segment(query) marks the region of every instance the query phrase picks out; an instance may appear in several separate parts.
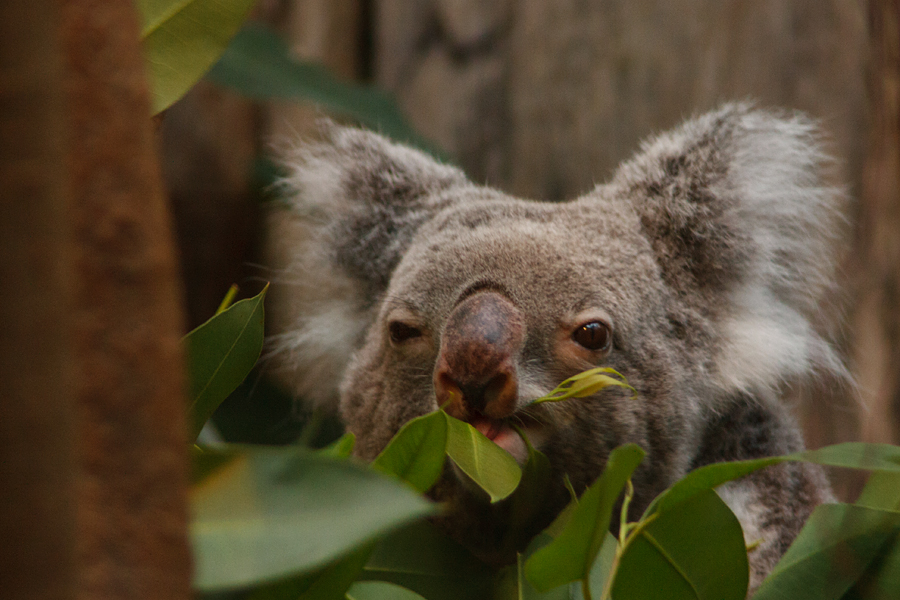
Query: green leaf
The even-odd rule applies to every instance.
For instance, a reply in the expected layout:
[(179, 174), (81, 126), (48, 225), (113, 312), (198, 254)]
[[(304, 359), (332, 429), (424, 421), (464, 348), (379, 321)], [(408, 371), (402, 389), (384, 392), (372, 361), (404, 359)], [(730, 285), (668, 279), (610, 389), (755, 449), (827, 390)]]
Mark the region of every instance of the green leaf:
[(537, 552), (526, 562), (525, 571), (527, 578), (538, 591), (547, 591), (556, 586), (587, 578), (595, 560), (607, 538), (613, 507), (624, 486), (645, 455), (641, 448), (633, 444), (626, 444), (615, 449), (610, 455), (604, 473), (582, 495), (565, 528), (555, 540)]
[(863, 469), (878, 471), (900, 472), (900, 447), (888, 444), (875, 444), (859, 442), (850, 442), (828, 446), (818, 449), (787, 455), (784, 459), (811, 462), (828, 466)]
[(503, 499), (510, 495), (517, 487), (521, 478), (521, 470), (513, 457), (469, 424), (440, 411), (447, 421), (447, 454), (461, 470), (489, 495), (492, 503)]
[(195, 444), (191, 446), (191, 482), (194, 484), (201, 482), (220, 468), (231, 462), (235, 457), (230, 454), (225, 454)]
[[(565, 380), (547, 395), (533, 400), (533, 404), (545, 402), (555, 402), (571, 398), (584, 398), (594, 394), (605, 387), (614, 386), (623, 387), (632, 390), (633, 398), (637, 396), (636, 390), (628, 384), (625, 377), (613, 369), (606, 367), (599, 367), (585, 371)], [(611, 377), (607, 374), (615, 375), (618, 379)]]
[(655, 499), (645, 511), (644, 518), (657, 511), (662, 511), (690, 498), (695, 494), (746, 475), (765, 467), (787, 461), (796, 461), (817, 463), (821, 465), (891, 472), (900, 472), (900, 447), (887, 444), (872, 444), (853, 442), (823, 447), (817, 450), (805, 451), (783, 456), (705, 465), (691, 472)]
[(206, 450), (234, 456), (227, 465), (219, 468), (193, 489), (191, 495), (192, 520), (191, 531), (195, 563), (195, 587), (202, 592), (244, 587), (318, 569), (403, 524), (434, 511), (432, 505), (406, 487), (349, 461), (333, 459), (315, 454), (298, 447), (279, 448), (243, 448), (239, 450)]
[(528, 459), (522, 471), (520, 483), (508, 500), (509, 510), (506, 529), (502, 543), (511, 551), (524, 545), (528, 540), (523, 538), (523, 534), (531, 529), (529, 526), (542, 507), (550, 485), (551, 471), (550, 461), (545, 455), (534, 448), (523, 432), (519, 430), (528, 450)]
[(256, 363), (262, 349), (264, 334), (264, 315), (263, 302), (268, 286), (257, 296), (236, 303), (187, 334), (183, 339), (186, 349), (190, 387), (189, 397), (190, 439), (195, 440), (203, 426), (215, 410), (246, 377)]
[(423, 493), (432, 487), (442, 473), (447, 445), (447, 421), (440, 410), (408, 421), (391, 440), (388, 445), (372, 462), (372, 467), (381, 472), (395, 476), (406, 482), (419, 492)]
[(456, 600), (460, 598), (489, 598), (493, 574), (492, 570), (456, 542), (437, 530), (432, 524), (425, 521), (418, 521), (386, 536), (378, 543), (360, 579), (387, 581), (400, 585), (414, 591), (431, 600)]
[(613, 598), (639, 598), (649, 600), (745, 600), (748, 583), (748, 561), (742, 529), (736, 517), (714, 491), (707, 490), (694, 495), (691, 499), (657, 515), (644, 524), (639, 524), (628, 540), (620, 558), (612, 589)]
[(318, 600), (343, 598), (347, 591), (358, 577), (372, 550), (373, 545), (369, 544), (334, 562), (314, 572), (263, 585), (253, 590), (244, 600)]
[(346, 432), (346, 433), (329, 445), (316, 451), (317, 453), (337, 458), (346, 458), (350, 456), (354, 447), (356, 439), (354, 434), (351, 432)]
[(339, 80), (321, 65), (296, 61), (286, 44), (275, 32), (257, 24), (248, 24), (237, 35), (208, 75), (209, 79), (218, 84), (229, 87), (249, 97), (260, 100), (276, 98), (312, 102), (333, 113), (351, 118), (398, 141), (407, 142), (439, 156), (433, 145), (422, 138), (410, 127), (391, 97), (378, 89), (359, 86)]
[(368, 581), (354, 583), (349, 590), (346, 595), (347, 600), (425, 600), (422, 596), (410, 590), (394, 584), (385, 582)]
[[(517, 600), (584, 600), (581, 581), (570, 583), (566, 586), (557, 586), (545, 592), (540, 592), (530, 583), (525, 575), (525, 563), (537, 551), (552, 542), (553, 538), (544, 532), (534, 538), (524, 553), (520, 553), (517, 558)], [(607, 580), (613, 565), (617, 543), (616, 539), (607, 530), (599, 553), (593, 564), (589, 577), (590, 586), (592, 590), (602, 590)]]
[(552, 542), (552, 538), (545, 533), (541, 533), (532, 540), (525, 552), (517, 555), (516, 577), (516, 600), (573, 600), (577, 597), (574, 592), (575, 586), (559, 586), (545, 592), (540, 592), (530, 583), (525, 575), (525, 565), (530, 557), (536, 552), (548, 544)]
[(900, 473), (877, 471), (871, 473), (867, 482), (855, 504), (871, 508), (895, 511), (900, 511)]
[(152, 93), (152, 110), (154, 114), (163, 110), (180, 98), (217, 60), (247, 17), (256, 0), (137, 0), (137, 6), (142, 17), (141, 36), (145, 60)]
[(857, 580), (852, 588), (840, 600), (896, 600), (897, 594), (900, 589), (900, 533), (881, 547), (878, 555), (872, 562), (866, 572)]
[[(591, 590), (603, 590), (607, 583), (614, 567), (615, 557), (618, 541), (608, 530), (602, 543), (600, 551), (591, 568), (589, 579)], [(583, 600), (584, 597), (581, 589), (581, 585), (573, 583), (571, 587), (577, 586), (577, 591), (576, 600)]]
[(900, 532), (900, 513), (843, 504), (827, 504), (817, 507), (796, 539), (753, 597), (754, 600), (790, 599), (795, 600), (839, 598), (854, 584)]
[(577, 498), (569, 502), (566, 506), (554, 519), (551, 523), (543, 532), (554, 538), (558, 537), (566, 528), (571, 517), (578, 505), (578, 500)]
[(239, 291), (239, 287), (236, 284), (232, 284), (220, 304), (215, 313), (217, 315), (223, 312), (230, 307), (233, 303), (236, 296)]
[(658, 496), (648, 507), (645, 511), (642, 520), (655, 512), (666, 511), (698, 494), (727, 482), (749, 474), (767, 466), (780, 463), (785, 460), (781, 457), (768, 458), (710, 464), (695, 469)]

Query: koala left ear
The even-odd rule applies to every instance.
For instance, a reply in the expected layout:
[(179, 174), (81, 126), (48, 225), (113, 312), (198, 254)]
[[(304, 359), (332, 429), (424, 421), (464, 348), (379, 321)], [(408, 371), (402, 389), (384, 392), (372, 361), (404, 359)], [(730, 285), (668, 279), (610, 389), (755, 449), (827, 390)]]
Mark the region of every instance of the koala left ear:
[(418, 228), (446, 203), (444, 192), (453, 187), (469, 183), (460, 169), (442, 164), (423, 152), (394, 143), (375, 133), (324, 122), (324, 142), (301, 145), (287, 160), (291, 173), (286, 181), (293, 210), (318, 220), (326, 229), (325, 241), (337, 267), (359, 284), (362, 292), (371, 298), (383, 292), (395, 267)]
[(637, 156), (619, 168), (611, 186), (619, 197), (626, 197), (640, 217), (642, 228), (653, 248), (667, 284), (692, 309), (710, 317), (721, 336), (716, 364), (726, 388), (774, 387), (783, 380), (816, 369), (844, 374), (844, 368), (810, 323), (832, 281), (841, 226), (844, 194), (820, 179), (826, 161), (814, 123), (799, 115), (788, 116), (754, 109), (747, 104), (730, 104), (646, 143)]
[(283, 307), (281, 334), (270, 337), (274, 360), (291, 377), (294, 388), (302, 397), (320, 404), (335, 404), (339, 381), (349, 359), (375, 317), (375, 307), (418, 228), (452, 200), (452, 189), (470, 184), (459, 169), (441, 164), (422, 152), (393, 143), (378, 134), (325, 122), (322, 141), (302, 144), (286, 155), (285, 162), (291, 173), (281, 184), (289, 211), (275, 215), (273, 229), (291, 246), (288, 270), (292, 277), (285, 286), (273, 287), (270, 304)]

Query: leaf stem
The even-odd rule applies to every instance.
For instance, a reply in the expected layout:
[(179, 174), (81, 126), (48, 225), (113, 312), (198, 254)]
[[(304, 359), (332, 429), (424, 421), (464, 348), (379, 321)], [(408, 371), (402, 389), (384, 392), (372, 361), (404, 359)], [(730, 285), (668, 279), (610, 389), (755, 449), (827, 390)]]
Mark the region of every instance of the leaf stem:
[(621, 509), (620, 519), (619, 542), (619, 546), (624, 546), (630, 528), (627, 520), (628, 510), (629, 506), (633, 498), (634, 492), (634, 488), (630, 477), (626, 482), (626, 488)]
[(217, 315), (223, 312), (230, 307), (234, 300), (239, 289), (236, 284), (232, 284), (226, 294), (218, 308), (215, 313)]
[[(626, 482), (626, 488), (621, 511), (619, 536), (614, 557), (600, 600), (610, 600), (610, 596), (617, 569), (622, 556), (633, 538), (637, 534), (658, 517), (657, 512), (637, 522), (629, 523), (627, 519), (628, 508), (633, 498), (634, 490), (630, 477)], [(585, 600), (589, 600), (586, 595)]]

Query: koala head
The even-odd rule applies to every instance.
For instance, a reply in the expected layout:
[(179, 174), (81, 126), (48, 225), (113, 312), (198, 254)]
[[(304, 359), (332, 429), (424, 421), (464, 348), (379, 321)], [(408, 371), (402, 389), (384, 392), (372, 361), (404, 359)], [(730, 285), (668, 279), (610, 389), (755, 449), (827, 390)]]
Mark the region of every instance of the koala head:
[[(599, 476), (610, 450), (628, 441), (641, 445), (648, 455), (634, 477), (636, 511), (697, 463), (705, 427), (739, 398), (772, 404), (785, 384), (821, 371), (842, 372), (841, 364), (811, 323), (831, 274), (840, 195), (818, 179), (823, 160), (813, 127), (805, 118), (760, 111), (745, 105), (728, 105), (650, 141), (606, 183), (571, 201), (556, 203), (518, 199), (468, 181), (461, 171), (369, 132), (330, 125), (324, 141), (299, 147), (290, 159), (289, 189), (294, 219), (303, 232), (295, 247), (295, 286), (289, 291), (299, 317), (276, 341), (294, 370), (300, 395), (322, 401), (338, 398), (342, 417), (357, 439), (357, 454), (372, 459), (407, 420), (445, 406), (450, 414), (471, 423), (522, 462), (527, 454), (513, 423), (552, 461), (556, 486), (549, 496), (544, 525), (568, 498), (561, 481), (566, 474), (579, 491)], [(503, 507), (483, 504), (450, 470), (433, 493), (456, 508), (449, 528), (485, 557), (502, 529)], [(606, 388), (589, 398), (556, 403), (530, 404), (567, 378), (595, 366), (613, 366), (637, 391), (637, 399), (621, 388)]]

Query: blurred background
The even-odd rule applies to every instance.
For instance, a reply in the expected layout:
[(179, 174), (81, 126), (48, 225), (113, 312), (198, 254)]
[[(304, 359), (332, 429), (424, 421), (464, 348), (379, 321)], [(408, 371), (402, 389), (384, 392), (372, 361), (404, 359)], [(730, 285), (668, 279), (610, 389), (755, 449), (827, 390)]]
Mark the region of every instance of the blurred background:
[[(811, 448), (847, 440), (900, 443), (900, 2), (894, 0), (407, 0), (261, 0), (253, 19), (277, 32), (297, 59), (323, 65), (343, 83), (376, 87), (390, 93), (412, 127), (475, 180), (527, 198), (562, 199), (576, 196), (608, 178), (617, 164), (635, 151), (641, 139), (728, 100), (752, 100), (761, 106), (803, 110), (820, 121), (829, 136), (830, 152), (838, 159), (835, 180), (846, 187), (851, 203), (839, 286), (821, 317), (857, 379), (857, 391), (827, 385), (791, 391)], [(256, 292), (265, 280), (276, 278), (285, 253), (265, 230), (271, 144), (312, 133), (323, 108), (297, 101), (253, 101), (230, 89), (205, 80), (162, 116), (159, 132), (165, 175), (176, 219), (191, 328), (211, 316), (231, 283), (240, 283), (244, 296)], [(309, 428), (310, 413), (297, 406), (262, 374), (256, 374), (222, 408), (215, 421), (225, 437), (236, 441), (285, 442), (298, 437), (333, 436), (334, 425)], [(852, 496), (860, 482), (851, 475), (835, 473), (839, 495)], [(274, 325), (284, 311), (277, 293), (266, 304)]]

